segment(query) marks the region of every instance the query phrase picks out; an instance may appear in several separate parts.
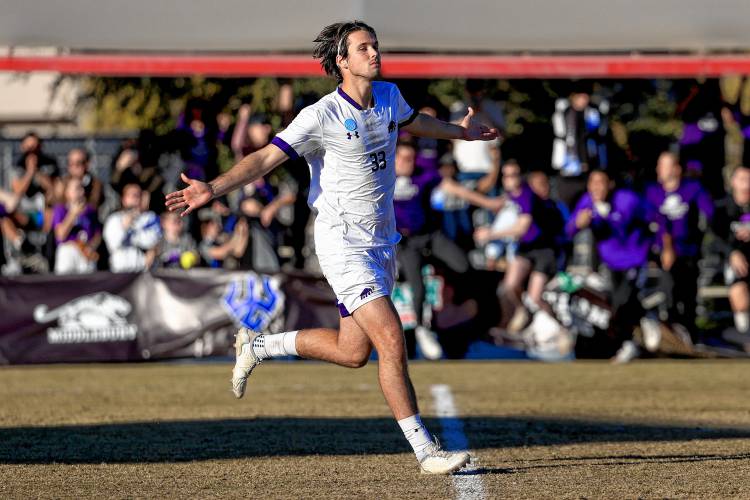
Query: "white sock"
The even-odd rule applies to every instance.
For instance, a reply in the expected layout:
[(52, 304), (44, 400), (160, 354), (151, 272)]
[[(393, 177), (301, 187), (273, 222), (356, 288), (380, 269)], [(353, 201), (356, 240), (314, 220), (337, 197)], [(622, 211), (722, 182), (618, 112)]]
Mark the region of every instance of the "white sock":
[(738, 331), (743, 333), (747, 332), (750, 328), (750, 313), (746, 312), (734, 312), (734, 320), (735, 326)]
[(275, 334), (266, 334), (257, 336), (253, 344), (253, 350), (255, 354), (261, 360), (270, 358), (287, 356), (292, 355), (297, 356), (296, 343), (296, 337), (299, 331), (292, 331)]
[(397, 421), (399, 426), (412, 447), (416, 456), (418, 461), (421, 461), (427, 454), (426, 448), (434, 441), (422, 422), (419, 414), (414, 415)]

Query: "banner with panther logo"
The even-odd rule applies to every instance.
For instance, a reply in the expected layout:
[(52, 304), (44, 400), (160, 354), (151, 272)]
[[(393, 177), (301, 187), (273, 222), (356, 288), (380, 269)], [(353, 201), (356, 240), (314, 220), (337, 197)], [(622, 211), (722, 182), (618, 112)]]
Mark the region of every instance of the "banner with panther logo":
[(161, 271), (154, 273), (130, 274), (99, 273), (74, 276), (26, 276), (14, 278), (0, 278), (0, 364), (97, 361), (130, 361), (184, 357), (224, 356), (231, 353), (234, 334), (239, 326), (270, 332), (298, 329), (315, 325), (337, 327), (338, 317), (333, 293), (322, 279), (305, 275), (263, 275), (248, 271), (225, 271), (195, 269), (188, 271)]

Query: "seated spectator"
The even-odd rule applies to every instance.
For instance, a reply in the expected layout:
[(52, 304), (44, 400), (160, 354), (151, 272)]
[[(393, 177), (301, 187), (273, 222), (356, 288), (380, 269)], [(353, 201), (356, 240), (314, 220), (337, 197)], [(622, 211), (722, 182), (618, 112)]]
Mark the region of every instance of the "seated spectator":
[(529, 316), (521, 301), (524, 284), (528, 278), (527, 296), (536, 308), (547, 308), (542, 299), (542, 293), (547, 282), (556, 272), (556, 264), (554, 248), (554, 235), (544, 230), (543, 222), (545, 215), (544, 206), (540, 198), (536, 196), (522, 179), (520, 165), (512, 160), (505, 163), (502, 168), (502, 184), (504, 191), (504, 202), (515, 209), (517, 217), (511, 225), (501, 230), (494, 230), (488, 226), (478, 228), (475, 233), (475, 238), (480, 245), (491, 241), (510, 237), (518, 242), (514, 257), (508, 263), (502, 285), (498, 291), (501, 303), (513, 311), (507, 324), (507, 330), (512, 333), (518, 332), (528, 324)]
[(248, 223), (244, 218), (240, 218), (236, 223), (231, 234), (224, 231), (220, 215), (209, 208), (198, 211), (198, 216), (201, 221), (201, 240), (199, 244), (199, 251), (204, 263), (209, 267), (235, 269), (239, 266), (239, 261), (246, 252), (248, 240)]
[(163, 238), (157, 246), (157, 254), (156, 265), (165, 268), (178, 268), (189, 269), (198, 263), (199, 257), (196, 244), (192, 237), (184, 229), (184, 219), (175, 212), (164, 212), (161, 216), (161, 223)]
[(105, 222), (103, 237), (110, 255), (110, 271), (115, 272), (138, 272), (150, 268), (154, 261), (156, 252), (156, 247), (161, 238), (161, 230), (158, 216), (153, 212), (146, 210), (146, 199), (141, 188), (136, 184), (128, 184), (123, 189), (121, 199), (122, 210), (112, 213)]
[(742, 334), (747, 335), (750, 339), (750, 292), (748, 286), (750, 278), (750, 168), (741, 165), (734, 170), (731, 180), (731, 193), (717, 204), (715, 225), (713, 225), (716, 236), (716, 249), (725, 257), (727, 264), (725, 274), (726, 283), (729, 287), (729, 298), (734, 317), (735, 328)]
[(64, 185), (68, 178), (75, 178), (79, 180), (84, 189), (86, 198), (86, 203), (90, 206), (95, 207), (99, 207), (102, 201), (103, 186), (101, 181), (92, 175), (89, 171), (90, 156), (87, 150), (79, 148), (75, 148), (69, 151), (67, 158), (67, 174), (58, 180), (56, 184), (56, 199), (63, 203), (64, 201)]
[(424, 355), (429, 359), (439, 359), (442, 355), (442, 349), (435, 336), (424, 322), (423, 309), (425, 298), (425, 289), (422, 277), (422, 269), (427, 251), (450, 270), (458, 274), (465, 274), (469, 269), (469, 262), (463, 250), (441, 232), (430, 207), (430, 201), (433, 190), (439, 190), (444, 193), (461, 198), (477, 205), (496, 210), (500, 205), (499, 199), (491, 199), (465, 188), (452, 179), (442, 179), (434, 169), (416, 168), (416, 149), (409, 143), (400, 143), (397, 147), (395, 159), (395, 171), (397, 176), (394, 195), (394, 207), (397, 229), (402, 235), (397, 256), (400, 268), (412, 290), (417, 324), (415, 331), (415, 337)]
[(659, 262), (663, 271), (660, 286), (667, 295), (667, 305), (669, 320), (680, 323), (693, 333), (695, 326), (695, 311), (697, 303), (698, 278), (699, 272), (698, 265), (703, 237), (711, 223), (714, 211), (714, 205), (710, 195), (697, 181), (683, 178), (683, 171), (678, 159), (674, 153), (665, 152), (660, 155), (656, 166), (657, 182), (647, 186), (645, 192), (646, 201), (650, 204), (650, 210), (662, 219), (665, 236), (671, 238), (674, 253), (664, 251), (661, 242), (657, 240), (660, 258)]
[[(651, 218), (641, 198), (633, 192), (625, 189), (615, 189), (607, 172), (593, 169), (588, 176), (587, 191), (578, 202), (565, 228), (570, 239), (584, 231), (592, 232), (597, 257), (611, 282), (611, 304), (613, 313), (610, 325), (622, 344), (612, 361), (627, 362), (640, 355), (640, 351), (632, 339), (633, 329), (644, 316), (644, 312), (636, 293), (644, 286), (649, 251), (654, 240), (649, 224)], [(664, 252), (672, 251), (671, 240), (664, 239)]]
[(231, 141), (231, 145), (235, 156), (235, 160), (238, 161), (249, 154), (262, 148), (270, 142), (272, 128), (265, 114), (252, 114), (252, 110), (251, 106), (247, 104), (243, 104), (238, 111), (238, 115)]
[(533, 193), (538, 196), (542, 203), (544, 215), (540, 221), (543, 233), (552, 235), (556, 257), (558, 264), (558, 269), (562, 269), (565, 267), (566, 253), (566, 248), (568, 244), (568, 240), (564, 228), (570, 216), (570, 212), (564, 203), (551, 197), (551, 188), (549, 178), (545, 172), (537, 170), (529, 172), (527, 178), (527, 182)]
[(87, 204), (85, 190), (79, 178), (71, 176), (67, 178), (63, 185), (64, 202), (56, 205), (53, 212), (52, 227), (57, 245), (54, 269), (55, 274), (81, 274), (95, 272), (98, 258), (96, 250), (101, 241), (101, 228), (96, 213), (95, 207)]

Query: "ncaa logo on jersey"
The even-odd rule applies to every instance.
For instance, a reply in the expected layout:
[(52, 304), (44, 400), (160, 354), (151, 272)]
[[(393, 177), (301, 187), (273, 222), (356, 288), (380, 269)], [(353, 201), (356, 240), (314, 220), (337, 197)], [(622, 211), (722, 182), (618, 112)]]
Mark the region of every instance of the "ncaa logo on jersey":
[(357, 129), (357, 124), (356, 120), (350, 118), (344, 121), (344, 127), (348, 130), (347, 134), (347, 139), (351, 140), (353, 135), (356, 139), (360, 137)]

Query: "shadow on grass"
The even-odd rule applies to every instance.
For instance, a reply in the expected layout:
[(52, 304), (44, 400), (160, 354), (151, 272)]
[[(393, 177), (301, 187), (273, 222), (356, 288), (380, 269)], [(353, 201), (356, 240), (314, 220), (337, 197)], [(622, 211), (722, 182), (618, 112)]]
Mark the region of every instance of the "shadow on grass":
[[(410, 451), (395, 422), (386, 418), (277, 418), (147, 422), (61, 426), (0, 428), (0, 464), (177, 462), (218, 459), (237, 459), (264, 456), (341, 455), (405, 453)], [(650, 442), (713, 439), (750, 438), (750, 428), (733, 428), (637, 424), (557, 419), (485, 417), (469, 417), (462, 419), (471, 449), (506, 448), (535, 445), (550, 446), (579, 443), (646, 441)], [(642, 459), (680, 461), (748, 459), (748, 454), (736, 455), (720, 456), (605, 457), (579, 457), (570, 460), (623, 461)], [(426, 419), (428, 427), (437, 433), (440, 429), (440, 420)]]

